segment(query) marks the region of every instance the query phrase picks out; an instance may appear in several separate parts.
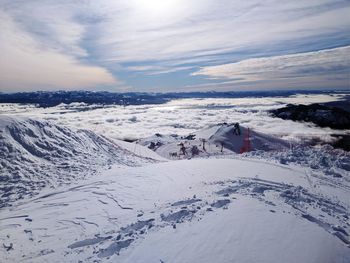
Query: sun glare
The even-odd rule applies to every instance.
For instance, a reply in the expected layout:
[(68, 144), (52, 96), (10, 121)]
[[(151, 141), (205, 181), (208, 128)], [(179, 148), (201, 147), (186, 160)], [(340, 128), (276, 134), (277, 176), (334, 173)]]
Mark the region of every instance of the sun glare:
[(180, 8), (183, 3), (183, 0), (133, 0), (131, 1), (133, 8), (134, 8), (139, 11), (147, 13), (151, 15), (159, 16), (170, 15), (168, 14), (173, 14), (179, 11)]

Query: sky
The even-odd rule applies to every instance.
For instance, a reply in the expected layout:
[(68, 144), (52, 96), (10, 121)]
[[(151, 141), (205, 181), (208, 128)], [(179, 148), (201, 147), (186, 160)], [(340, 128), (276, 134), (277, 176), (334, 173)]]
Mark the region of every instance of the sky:
[(104, 90), (117, 92), (134, 91), (148, 92), (189, 91), (281, 90), (288, 89), (327, 89), (350, 90), (350, 1), (324, 0), (293, 0), (289, 1), (267, 0), (127, 0), (34, 0), (0, 0), (0, 92), (48, 90)]

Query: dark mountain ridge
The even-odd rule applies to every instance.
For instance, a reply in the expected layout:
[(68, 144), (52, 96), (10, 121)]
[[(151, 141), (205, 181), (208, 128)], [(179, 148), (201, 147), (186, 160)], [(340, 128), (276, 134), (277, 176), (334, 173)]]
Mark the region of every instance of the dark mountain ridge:
[(126, 105), (162, 104), (174, 99), (197, 98), (226, 98), (265, 97), (281, 97), (292, 96), (298, 94), (329, 94), (329, 91), (250, 91), (210, 92), (160, 93), (143, 93), (137, 92), (117, 93), (102, 91), (57, 91), (53, 92), (43, 91), (39, 91), (35, 92), (4, 93), (0, 93), (0, 103), (10, 103), (35, 104), (41, 107), (51, 107), (56, 106), (62, 103), (69, 104), (75, 102), (79, 102), (89, 104), (98, 104), (111, 105), (109, 104)]
[(321, 127), (329, 127), (333, 129), (338, 129), (345, 130), (350, 129), (350, 113), (340, 108), (335, 107), (331, 107), (319, 104), (303, 105), (296, 105), (290, 104), (285, 107), (270, 111), (274, 117), (296, 121), (300, 121), (311, 122)]

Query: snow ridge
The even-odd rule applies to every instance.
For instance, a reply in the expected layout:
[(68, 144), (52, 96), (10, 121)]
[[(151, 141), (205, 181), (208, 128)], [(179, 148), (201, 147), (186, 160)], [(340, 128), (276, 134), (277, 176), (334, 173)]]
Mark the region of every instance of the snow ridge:
[(40, 121), (22, 117), (14, 117), (0, 116), (0, 157), (1, 155), (0, 168), (1, 172), (0, 177), (0, 208), (7, 205), (11, 202), (27, 196), (35, 195), (41, 189), (46, 186), (55, 187), (61, 184), (70, 183), (82, 178), (97, 174), (101, 168), (109, 167), (113, 164), (117, 164), (129, 166), (138, 166), (142, 164), (156, 161), (150, 158), (135, 155), (130, 151), (121, 147), (103, 136), (99, 135), (87, 130), (72, 130), (68, 128), (55, 125), (46, 121)]

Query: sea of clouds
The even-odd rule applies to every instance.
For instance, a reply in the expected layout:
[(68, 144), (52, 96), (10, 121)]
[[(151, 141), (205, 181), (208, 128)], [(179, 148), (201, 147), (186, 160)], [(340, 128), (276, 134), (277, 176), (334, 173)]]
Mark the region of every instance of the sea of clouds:
[(167, 103), (159, 105), (141, 105), (133, 106), (105, 105), (88, 105), (81, 103), (63, 104), (49, 108), (39, 108), (32, 105), (6, 104), (0, 104), (0, 114), (19, 115), (48, 120), (60, 125), (64, 125), (72, 128), (87, 129), (114, 139), (131, 140), (147, 137), (157, 133), (186, 135), (194, 131), (219, 123), (225, 122), (229, 123), (238, 122), (242, 125), (258, 131), (294, 141), (307, 140), (314, 138), (329, 142), (335, 139), (330, 134), (349, 134), (349, 131), (336, 131), (329, 128), (321, 128), (309, 123), (294, 122), (271, 117), (267, 110), (279, 108), (291, 103), (296, 104), (307, 104), (336, 101), (342, 98), (344, 94), (335, 94), (301, 95), (286, 97), (237, 98), (207, 99), (187, 99), (173, 100)]

